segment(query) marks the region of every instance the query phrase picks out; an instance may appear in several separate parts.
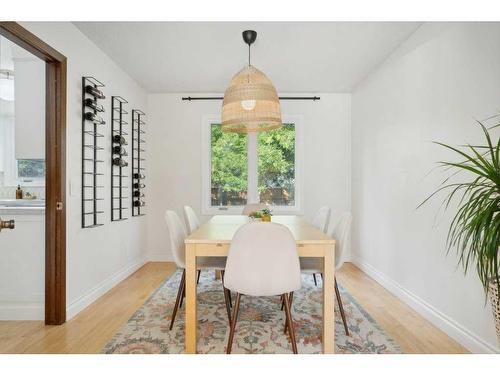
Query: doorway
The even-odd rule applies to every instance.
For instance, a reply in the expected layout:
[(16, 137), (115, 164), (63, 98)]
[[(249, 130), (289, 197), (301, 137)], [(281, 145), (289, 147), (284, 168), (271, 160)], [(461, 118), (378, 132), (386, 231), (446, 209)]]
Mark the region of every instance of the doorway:
[[(44, 114), (38, 123), (44, 130), (33, 128), (34, 133), (40, 132), (45, 138), (44, 146), (37, 142), (30, 144), (36, 137), (25, 137), (18, 142), (13, 134), (14, 145), (18, 144), (17, 153), (10, 156), (11, 164), (7, 184), (11, 185), (14, 180), (20, 185), (23, 180), (26, 186), (32, 183), (40, 185), (43, 174), (44, 186), (43, 190), (27, 189), (31, 198), (38, 193), (37, 199), (30, 201), (23, 199), (14, 201), (11, 205), (29, 205), (34, 210), (35, 202), (45, 207), (43, 236), (40, 245), (44, 267), (43, 275), (44, 287), (44, 319), (46, 324), (63, 324), (66, 319), (66, 227), (65, 177), (66, 113), (66, 57), (15, 22), (0, 22), (0, 35), (11, 43), (18, 54), (26, 53), (28, 61), (31, 55), (39, 59), (39, 63), (27, 68), (28, 72), (36, 70), (45, 74), (41, 97), (36, 103), (43, 99)], [(15, 211), (13, 206), (3, 212), (0, 209), (0, 218), (5, 221), (4, 227), (12, 227), (8, 215)], [(7, 67), (3, 75), (5, 79), (16, 79), (16, 71)], [(0, 248), (2, 242), (7, 243), (2, 237), (5, 231), (16, 232), (16, 224), (13, 223), (14, 228), (0, 230)], [(19, 106), (19, 121), (27, 112), (28, 106)], [(18, 69), (20, 82), (28, 73), (23, 73), (23, 66)], [(31, 96), (38, 90), (26, 90)], [(13, 82), (6, 82), (5, 88), (12, 86)], [(29, 126), (35, 126), (36, 122), (33, 118)], [(25, 238), (12, 238), (19, 242)], [(31, 230), (25, 226), (23, 230)], [(17, 92), (22, 93), (22, 87)], [(31, 229), (36, 232), (36, 226)], [(44, 151), (44, 158), (40, 157)], [(23, 130), (18, 131), (21, 135)]]

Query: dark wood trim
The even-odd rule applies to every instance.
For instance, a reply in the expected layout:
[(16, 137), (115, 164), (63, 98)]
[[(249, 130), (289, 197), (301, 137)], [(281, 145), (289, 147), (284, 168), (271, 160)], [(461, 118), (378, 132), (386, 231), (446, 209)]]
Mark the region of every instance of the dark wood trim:
[(55, 61), (62, 62), (66, 61), (66, 57), (50, 46), (16, 22), (0, 22), (0, 34), (27, 50), (44, 61)]
[(67, 61), (66, 57), (15, 22), (0, 22), (0, 34), (32, 53), (46, 62), (46, 199), (45, 228), (45, 323), (53, 325), (65, 323), (66, 318), (66, 201), (65, 197), (66, 173), (66, 90)]

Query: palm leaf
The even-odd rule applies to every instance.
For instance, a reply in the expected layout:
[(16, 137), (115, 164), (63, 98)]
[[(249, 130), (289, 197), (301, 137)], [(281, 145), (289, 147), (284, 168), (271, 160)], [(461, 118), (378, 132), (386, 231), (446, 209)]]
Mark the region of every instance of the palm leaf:
[[(484, 135), (485, 145), (466, 145), (461, 147), (465, 150), (439, 142), (435, 143), (451, 151), (463, 159), (459, 161), (443, 161), (438, 164), (452, 173), (443, 180), (439, 187), (422, 202), (418, 207), (422, 206), (441, 192), (448, 191), (441, 204), (445, 210), (450, 210), (452, 202), (457, 202), (457, 209), (451, 221), (446, 239), (447, 253), (452, 249), (456, 250), (458, 258), (458, 263), (462, 265), (466, 274), (471, 266), (475, 267), (486, 294), (488, 294), (488, 285), (491, 279), (500, 282), (499, 270), (500, 266), (499, 248), (500, 244), (500, 138), (493, 141), (490, 131), (500, 125), (487, 128), (481, 121), (477, 121)], [(455, 182), (451, 179), (457, 179), (460, 172), (464, 172), (466, 176), (473, 177), (469, 181)]]

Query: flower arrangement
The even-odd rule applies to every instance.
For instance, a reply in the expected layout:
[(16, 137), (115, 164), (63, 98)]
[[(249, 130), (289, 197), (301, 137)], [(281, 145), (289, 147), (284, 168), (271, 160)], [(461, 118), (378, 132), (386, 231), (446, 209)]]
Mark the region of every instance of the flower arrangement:
[(262, 217), (262, 213), (259, 211), (253, 211), (255, 212), (251, 212), (248, 216), (253, 219), (261, 219)]
[(270, 222), (272, 214), (270, 209), (266, 208), (259, 211), (255, 211), (250, 213), (248, 216), (252, 219), (256, 221), (260, 220), (264, 222)]

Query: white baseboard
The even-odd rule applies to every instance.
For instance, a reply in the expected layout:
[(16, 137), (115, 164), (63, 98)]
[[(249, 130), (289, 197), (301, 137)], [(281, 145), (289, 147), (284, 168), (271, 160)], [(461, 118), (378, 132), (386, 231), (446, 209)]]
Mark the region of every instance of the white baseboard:
[(123, 268), (103, 281), (93, 288), (87, 293), (68, 305), (66, 309), (67, 320), (69, 320), (111, 289), (143, 266), (147, 261), (146, 257), (141, 257), (139, 260), (130, 265)]
[(0, 305), (0, 320), (39, 320), (43, 321), (45, 319), (44, 314), (44, 302), (2, 302)]
[(352, 261), (356, 266), (413, 309), (434, 325), (440, 329), (467, 349), (473, 353), (499, 353), (499, 349), (487, 342), (468, 330), (464, 327), (426, 302), (416, 295), (409, 291), (389, 277), (361, 259), (361, 258), (352, 256)]

